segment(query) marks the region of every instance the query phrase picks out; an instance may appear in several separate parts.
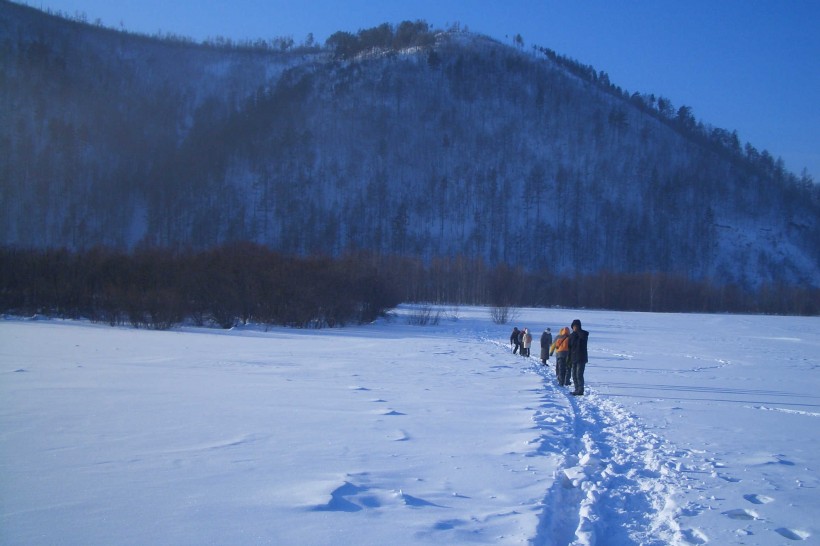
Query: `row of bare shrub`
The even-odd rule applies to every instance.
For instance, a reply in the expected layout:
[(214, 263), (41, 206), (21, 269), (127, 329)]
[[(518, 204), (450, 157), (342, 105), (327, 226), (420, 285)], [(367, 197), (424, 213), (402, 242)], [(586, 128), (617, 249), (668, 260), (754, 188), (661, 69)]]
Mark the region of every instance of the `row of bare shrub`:
[(0, 249), (0, 311), (17, 315), (36, 314), (67, 318), (85, 318), (114, 325), (123, 324), (165, 330), (186, 320), (199, 325), (213, 324), (227, 329), (238, 323), (256, 323), (302, 327), (319, 327), (370, 322), (399, 302), (384, 279), (379, 277), (371, 266), (361, 260), (285, 257), (259, 245), (240, 243), (200, 252), (180, 252), (163, 249), (143, 249), (128, 253), (100, 248), (87, 251)]
[[(543, 271), (532, 272), (460, 257), (434, 259), (427, 262), (409, 257), (384, 257), (363, 253), (331, 258), (285, 256), (253, 243), (237, 243), (199, 252), (185, 252), (147, 247), (130, 253), (101, 248), (85, 251), (0, 249), (0, 313), (78, 318), (118, 325), (165, 329), (184, 322), (228, 328), (240, 322), (301, 327), (330, 327), (369, 322), (401, 303), (489, 305), (506, 313), (516, 307), (559, 307), (661, 312), (716, 312), (813, 315), (820, 313), (820, 290), (810, 286), (767, 285), (751, 290), (707, 280), (695, 280), (666, 273), (602, 273), (566, 278)], [(438, 316), (418, 314), (414, 317), (424, 324), (438, 323)]]

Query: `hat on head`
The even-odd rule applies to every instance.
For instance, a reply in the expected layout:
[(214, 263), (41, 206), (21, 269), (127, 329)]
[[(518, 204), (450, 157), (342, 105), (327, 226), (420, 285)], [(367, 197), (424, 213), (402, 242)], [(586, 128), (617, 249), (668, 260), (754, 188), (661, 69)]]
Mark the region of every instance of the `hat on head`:
[(579, 319), (575, 319), (571, 324), (571, 328), (573, 328), (577, 325), (579, 328), (579, 330), (582, 326), (581, 327), (581, 322)]

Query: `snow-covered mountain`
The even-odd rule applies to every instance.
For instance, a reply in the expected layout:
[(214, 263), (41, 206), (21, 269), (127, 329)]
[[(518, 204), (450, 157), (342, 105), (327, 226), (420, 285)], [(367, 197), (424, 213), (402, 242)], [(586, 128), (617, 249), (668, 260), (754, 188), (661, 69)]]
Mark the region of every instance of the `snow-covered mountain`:
[(10, 2), (0, 2), (0, 234), (0, 245), (84, 248), (100, 244), (129, 248), (139, 244), (204, 248), (229, 241), (252, 240), (285, 252), (338, 254), (352, 248), (427, 258), (458, 255), (563, 274), (661, 272), (746, 285), (774, 282), (820, 286), (820, 190), (809, 178), (792, 175), (780, 160), (739, 142), (736, 133), (698, 123), (688, 107), (675, 108), (669, 99), (623, 91), (598, 72), (545, 49), (522, 50), (476, 34), (433, 30), (417, 22), (408, 41), (389, 24), (355, 36), (338, 33), (323, 47), (217, 47), (137, 36), (54, 17)]

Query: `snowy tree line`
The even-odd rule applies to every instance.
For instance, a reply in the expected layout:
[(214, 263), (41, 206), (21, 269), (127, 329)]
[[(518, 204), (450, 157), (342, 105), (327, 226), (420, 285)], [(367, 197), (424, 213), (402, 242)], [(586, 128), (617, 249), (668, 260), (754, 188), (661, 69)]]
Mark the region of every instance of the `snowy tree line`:
[(335, 259), (284, 256), (259, 245), (239, 243), (198, 252), (143, 249), (130, 253), (102, 248), (85, 251), (0, 249), (0, 313), (85, 319), (115, 325), (167, 329), (184, 322), (227, 328), (244, 322), (305, 328), (338, 326), (371, 322), (401, 302), (486, 305), (502, 308), (529, 306), (558, 306), (657, 311), (792, 313), (813, 315), (820, 313), (820, 290), (770, 285), (754, 293), (662, 274), (650, 275), (601, 274), (575, 278), (554, 277), (547, 272), (532, 273), (464, 258), (437, 259), (427, 264), (415, 259), (359, 253)]
[[(804, 169), (799, 177), (787, 170), (782, 159), (773, 157), (767, 150), (759, 150), (751, 143), (742, 144), (736, 131), (715, 127), (696, 119), (691, 107), (683, 105), (676, 108), (672, 101), (668, 98), (650, 93), (635, 92), (631, 93), (612, 82), (607, 73), (558, 53), (549, 48), (533, 45), (533, 50), (565, 68), (571, 73), (649, 114), (684, 134), (689, 138), (710, 149), (724, 158), (750, 170), (758, 172), (779, 181), (788, 180), (787, 186), (794, 186), (802, 188), (817, 199), (819, 190), (814, 184), (814, 180)], [(629, 122), (625, 109), (612, 109), (609, 115), (609, 122), (619, 126), (627, 127)]]

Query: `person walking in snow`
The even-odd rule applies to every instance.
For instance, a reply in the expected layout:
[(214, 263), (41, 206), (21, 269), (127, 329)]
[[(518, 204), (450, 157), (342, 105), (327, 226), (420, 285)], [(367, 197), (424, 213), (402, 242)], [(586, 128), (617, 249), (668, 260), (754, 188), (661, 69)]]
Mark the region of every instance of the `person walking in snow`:
[(580, 396), (584, 394), (584, 375), (585, 367), (588, 361), (588, 351), (587, 346), (589, 333), (582, 329), (581, 321), (578, 319), (574, 319), (571, 325), (572, 329), (569, 340), (570, 357), (572, 362), (572, 375), (575, 388), (573, 395)]
[(521, 352), (523, 357), (530, 357), (530, 349), (532, 341), (532, 336), (527, 328), (524, 328), (523, 332), (522, 341), (522, 347)]
[(552, 344), (552, 336), (550, 328), (546, 328), (542, 334), (540, 341), (541, 350), (540, 355), (542, 365), (546, 365), (548, 359), (550, 355), (549, 351)]
[(515, 326), (510, 337), (510, 342), (513, 347), (513, 354), (517, 354), (519, 350), (520, 346), (520, 330)]
[(569, 352), (569, 329), (566, 327), (562, 327), (554, 342), (550, 348), (550, 355), (556, 354), (556, 375), (560, 386), (565, 386), (570, 384), (570, 370), (567, 359)]

